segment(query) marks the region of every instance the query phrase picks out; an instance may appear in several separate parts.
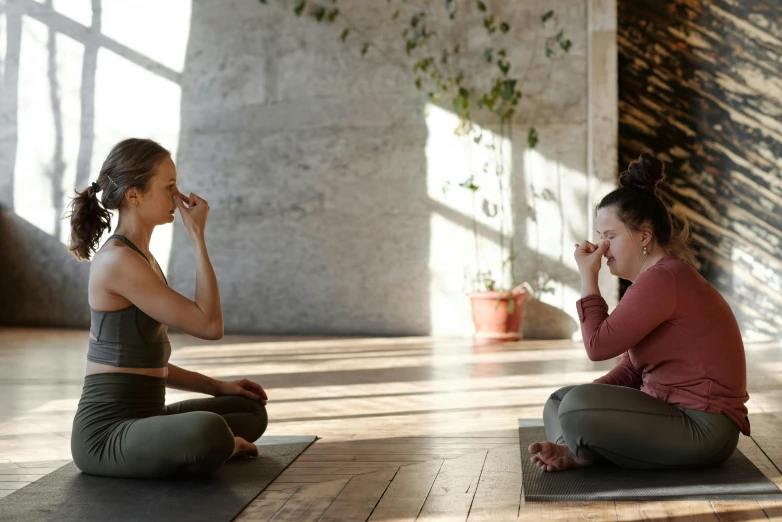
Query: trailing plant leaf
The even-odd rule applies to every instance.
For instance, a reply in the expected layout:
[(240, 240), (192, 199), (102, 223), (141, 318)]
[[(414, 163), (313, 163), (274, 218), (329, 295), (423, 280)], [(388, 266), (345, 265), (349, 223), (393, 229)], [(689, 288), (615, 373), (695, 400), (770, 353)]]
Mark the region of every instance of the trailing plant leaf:
[(508, 79), (503, 82), (502, 92), (501, 96), (503, 100), (510, 100), (514, 93), (515, 87), (517, 80), (513, 79)]
[(528, 135), (528, 144), (530, 148), (534, 148), (537, 144), (539, 139), (538, 133), (534, 127), (530, 129)]
[(476, 192), (479, 188), (478, 186), (474, 184), (473, 179), (474, 181), (474, 176), (469, 176), (471, 177), (466, 180), (458, 185), (469, 190), (473, 192)]
[(296, 16), (300, 16), (302, 13), (306, 5), (306, 0), (302, 0), (294, 9), (294, 14), (295, 12)]
[(345, 28), (341, 34), (340, 38), (342, 42), (345, 42), (350, 32), (350, 30), (349, 28)]
[(555, 11), (551, 10), (547, 12), (542, 16), (542, 22), (544, 23), (548, 21), (554, 14), (554, 12)]

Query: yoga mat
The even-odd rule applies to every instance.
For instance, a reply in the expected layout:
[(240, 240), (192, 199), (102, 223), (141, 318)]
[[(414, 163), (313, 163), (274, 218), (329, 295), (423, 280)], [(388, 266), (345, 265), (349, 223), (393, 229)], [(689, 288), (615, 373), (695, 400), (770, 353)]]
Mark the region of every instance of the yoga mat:
[(184, 520), (191, 522), (229, 522), (288, 466), (301, 453), (317, 439), (313, 436), (295, 437), (263, 437), (256, 442), (259, 452), (258, 458), (228, 461), (215, 472), (204, 476), (167, 480), (142, 480), (99, 477), (81, 473), (72, 462), (0, 500), (0, 520), (11, 520), (18, 522), (59, 521), (63, 522), (112, 521), (161, 521)]
[(519, 419), (519, 439), (521, 450), (523, 492), (525, 500), (529, 502), (590, 501), (638, 501), (719, 500), (743, 501), (756, 500), (782, 500), (782, 493), (738, 448), (722, 466), (693, 470), (673, 470), (659, 471), (622, 469), (606, 461), (586, 468), (554, 472), (544, 472), (530, 461), (528, 446), (532, 443), (546, 440), (542, 420)]

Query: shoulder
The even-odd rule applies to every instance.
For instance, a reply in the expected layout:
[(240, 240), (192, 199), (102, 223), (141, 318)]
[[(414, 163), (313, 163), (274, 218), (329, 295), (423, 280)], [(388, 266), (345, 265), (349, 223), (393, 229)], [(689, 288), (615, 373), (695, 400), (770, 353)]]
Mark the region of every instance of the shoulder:
[(96, 253), (92, 260), (91, 267), (91, 271), (100, 274), (115, 275), (118, 273), (124, 273), (128, 270), (135, 270), (139, 267), (147, 264), (140, 255), (121, 242), (116, 240), (110, 240)]
[(683, 263), (673, 256), (673, 261), (667, 256), (651, 267), (645, 270), (629, 288), (628, 291), (648, 293), (652, 292), (656, 294), (669, 294), (673, 295), (676, 293), (677, 281), (680, 276), (677, 263)]
[[(678, 270), (678, 266), (668, 257), (666, 257), (648, 269), (638, 278), (637, 283), (642, 281), (646, 284), (657, 284), (666, 283), (670, 284), (675, 283)], [(674, 260), (678, 261), (675, 257)]]

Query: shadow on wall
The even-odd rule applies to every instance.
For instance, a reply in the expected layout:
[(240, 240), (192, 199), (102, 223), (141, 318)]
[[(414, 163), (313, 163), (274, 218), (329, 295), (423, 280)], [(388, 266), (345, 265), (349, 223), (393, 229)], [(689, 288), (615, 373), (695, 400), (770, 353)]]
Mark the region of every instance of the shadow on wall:
[[(464, 214), (434, 205), (427, 186), (427, 129), (421, 96), (410, 85), (409, 71), (401, 72), (378, 56), (348, 55), (329, 27), (317, 27), (285, 10), (264, 9), (240, 0), (225, 3), (193, 2), (186, 59), (181, 76), (155, 64), (150, 58), (103, 35), (107, 12), (100, 0), (92, 0), (92, 26), (81, 25), (54, 11), (52, 1), (17, 0), (4, 7), (8, 26), (0, 115), (5, 123), (0, 160), (0, 204), (6, 206), (0, 227), (5, 270), (0, 322), (7, 324), (86, 327), (89, 322), (87, 287), (89, 264), (79, 264), (58, 240), (66, 224), (56, 220), (52, 237), (13, 213), (14, 183), (26, 178), (14, 170), (14, 154), (32, 154), (18, 143), (17, 112), (27, 125), (53, 125), (40, 135), (51, 135), (53, 156), (44, 158), (56, 218), (61, 214), (67, 162), (76, 159), (75, 186), (84, 187), (90, 180), (90, 161), (105, 132), (95, 133), (95, 124), (105, 90), (95, 78), (117, 54), (138, 70), (164, 78), (182, 90), (177, 161), (182, 189), (203, 195), (212, 206), (206, 234), (222, 294), (226, 330), (235, 333), (290, 333), (400, 335), (429, 334), (441, 314), (444, 325), (463, 328), (469, 320), (468, 300), (460, 288), (463, 280), (451, 277), (432, 253), (436, 250), (450, 261), (459, 257), (449, 235), (434, 232), (433, 217), (442, 230), (470, 231), (472, 222)], [(585, 166), (586, 127), (582, 120), (585, 86), (562, 77), (557, 81), (572, 86), (565, 97), (569, 112), (561, 115), (563, 100), (543, 98), (541, 121), (559, 113), (566, 123), (540, 126), (542, 136), (553, 136), (538, 149), (554, 163), (578, 174)], [(19, 83), (20, 41), (29, 17), (48, 39), (43, 53), (49, 97), (41, 102), (51, 109), (54, 120), (37, 120), (19, 108)], [(523, 328), (526, 337), (568, 338), (578, 326), (555, 306), (531, 300)], [(191, 298), (196, 284), (193, 256), (185, 229), (176, 225), (168, 271), (173, 288)], [(568, 296), (578, 289), (578, 276), (557, 249), (545, 257), (546, 269), (560, 287), (561, 307), (574, 307)], [(61, 33), (85, 44), (82, 62), (57, 72)], [(583, 188), (587, 184), (572, 173), (546, 182), (560, 187), (552, 193), (561, 207), (584, 198), (581, 187), (569, 192), (573, 179)], [(525, 212), (528, 186), (533, 194), (544, 189), (523, 176), (523, 147), (517, 147), (513, 162), (519, 181), (515, 204)], [(62, 111), (69, 92), (77, 92), (81, 109), (77, 131)], [(538, 258), (529, 256), (517, 267), (522, 278), (538, 270)], [(79, 155), (63, 156), (63, 148), (75, 139), (69, 132), (79, 132)], [(572, 232), (563, 226), (551, 243), (571, 244), (567, 235), (583, 234), (582, 228)], [(540, 249), (519, 231), (519, 248)], [(586, 64), (582, 55), (572, 55), (576, 69)], [(465, 303), (451, 315), (448, 300)], [(556, 211), (558, 224), (574, 217)], [(378, 35), (389, 29), (379, 22)], [(82, 86), (68, 92), (63, 85)], [(586, 42), (581, 33), (573, 41)]]
[(89, 275), (89, 264), (77, 261), (57, 238), (45, 233), (8, 210), (0, 209), (0, 269), (0, 324), (5, 325), (45, 327), (55, 326), (64, 327), (84, 327), (90, 320), (86, 283)]
[[(64, 174), (67, 165), (63, 155), (64, 143), (68, 137), (65, 131), (62, 93), (67, 88), (60, 83), (63, 72), (58, 70), (58, 41), (62, 41), (62, 34), (73, 36), (74, 29), (80, 35), (77, 24), (53, 11), (51, 0), (41, 4), (22, 0), (3, 6), (0, 12), (5, 18), (5, 53), (0, 82), (0, 117), (5, 138), (0, 142), (0, 256), (0, 296), (0, 325), (86, 328), (90, 319), (87, 295), (89, 264), (78, 262), (58, 239), (69, 226), (69, 221), (60, 219), (66, 209), (63, 204), (71, 187), (65, 187)], [(19, 151), (19, 118), (34, 118), (37, 123), (43, 125), (37, 112), (35, 117), (20, 111), (19, 95), (22, 54), (23, 27), (26, 16), (28, 23), (44, 23), (45, 44), (46, 62), (36, 64), (45, 72), (52, 129), (47, 129), (35, 140), (53, 139), (42, 148), (52, 153), (50, 158), (36, 158), (36, 162), (45, 163), (42, 174), (50, 191), (53, 209), (31, 209), (45, 220), (52, 216), (50, 235), (18, 215), (14, 206), (14, 191), (30, 189), (30, 180), (35, 179), (34, 173), (26, 172), (31, 163), (22, 163), (21, 172), (16, 171), (19, 158), (27, 161), (32, 150)], [(76, 186), (83, 187), (89, 177), (89, 162), (93, 145), (94, 87), (97, 47), (87, 45), (85, 51), (80, 80), (81, 121)], [(100, 29), (100, 0), (92, 0), (93, 22)], [(16, 157), (27, 152), (28, 158)], [(30, 208), (24, 207), (25, 213), (29, 215)]]

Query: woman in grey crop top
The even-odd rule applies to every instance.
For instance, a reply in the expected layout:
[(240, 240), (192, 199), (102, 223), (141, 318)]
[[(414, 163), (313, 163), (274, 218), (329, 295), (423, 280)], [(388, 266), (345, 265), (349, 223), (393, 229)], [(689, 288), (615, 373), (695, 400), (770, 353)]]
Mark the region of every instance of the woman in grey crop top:
[[(255, 442), (267, 427), (266, 394), (260, 385), (246, 379), (230, 382), (220, 381), (170, 364), (169, 326), (199, 338), (215, 340), (223, 336), (223, 322), (218, 285), (203, 236), (210, 205), (197, 195), (184, 196), (177, 187), (177, 171), (168, 151), (150, 139), (126, 139), (115, 146), (108, 155), (95, 182), (78, 194), (72, 201), (70, 250), (79, 260), (92, 260), (88, 292), (91, 317), (87, 370), (82, 396), (74, 420), (71, 442), (73, 461), (83, 472), (104, 476), (134, 478), (162, 478), (180, 473), (210, 472), (231, 458), (257, 456)], [(193, 245), (197, 275), (194, 301), (170, 289), (160, 268), (149, 251), (150, 239), (155, 226), (172, 222), (177, 208)], [(210, 394), (215, 397), (165, 404), (165, 387)], [(110, 229), (111, 209), (120, 214), (116, 232), (98, 251), (98, 243), (105, 229)]]

